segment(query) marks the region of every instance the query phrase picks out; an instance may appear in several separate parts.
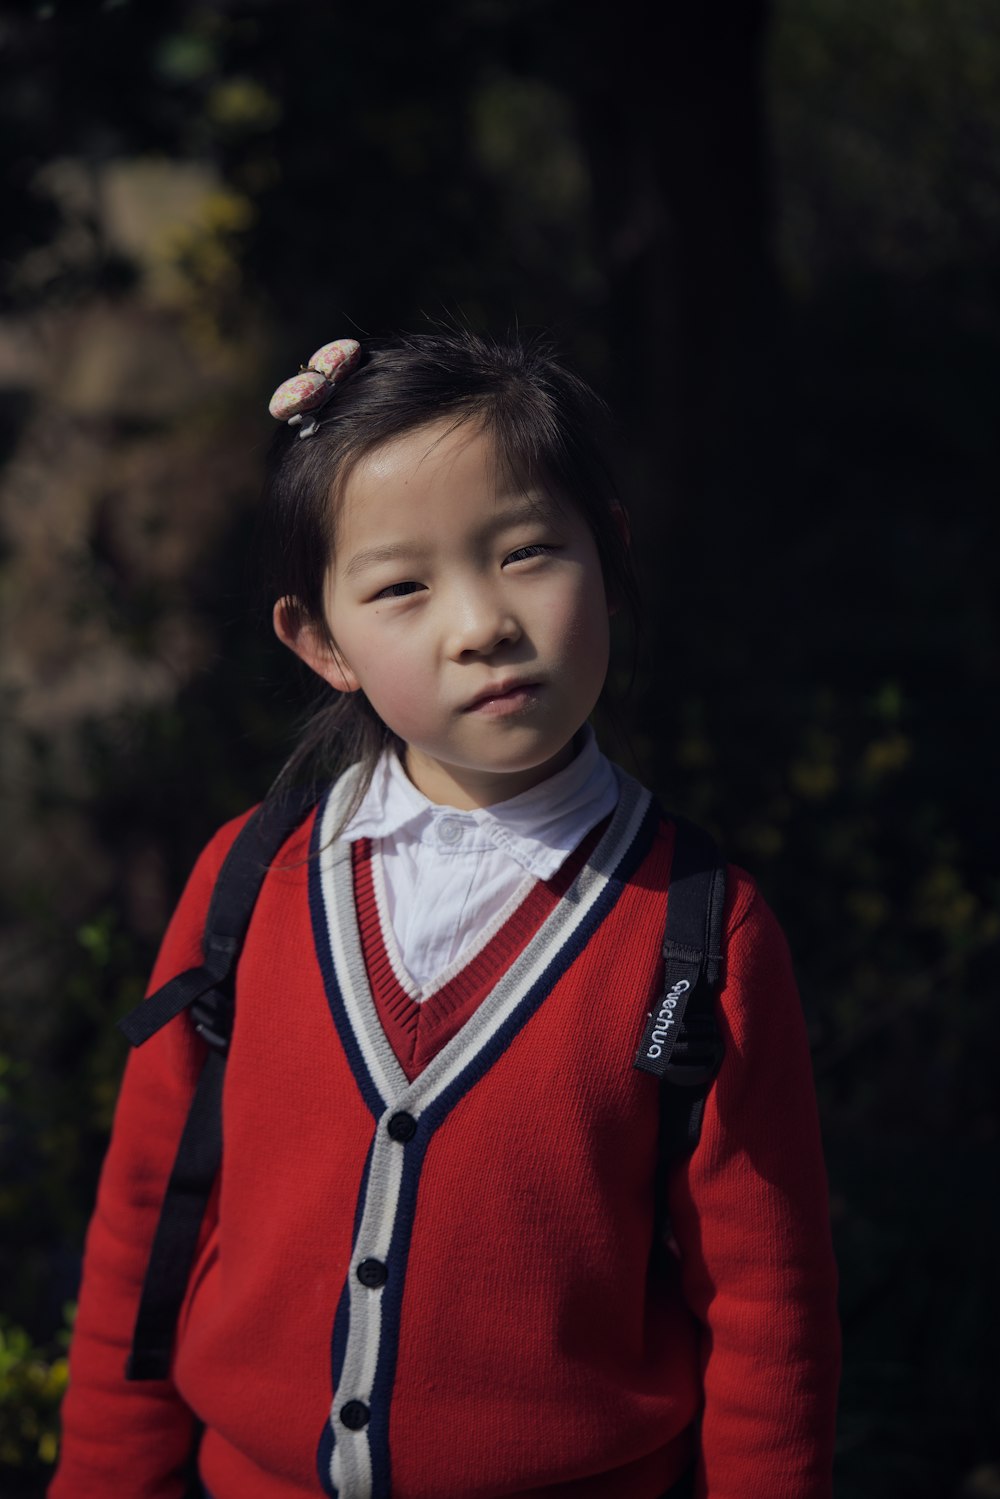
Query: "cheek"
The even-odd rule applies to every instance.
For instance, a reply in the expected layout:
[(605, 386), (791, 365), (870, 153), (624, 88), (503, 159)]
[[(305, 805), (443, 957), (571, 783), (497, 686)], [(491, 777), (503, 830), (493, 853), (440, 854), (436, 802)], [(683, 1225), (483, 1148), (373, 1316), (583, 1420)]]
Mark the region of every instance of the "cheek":
[(600, 695), (606, 679), (610, 655), (610, 621), (602, 581), (599, 577), (590, 583), (582, 597), (578, 597), (573, 608), (564, 615), (564, 651), (569, 673), (573, 680), (573, 689), (586, 713), (590, 712)]
[(404, 738), (408, 737), (407, 726), (416, 725), (426, 713), (431, 700), (430, 685), (419, 669), (419, 663), (409, 658), (403, 650), (396, 650), (388, 660), (385, 651), (373, 657), (368, 665), (357, 668), (362, 688), (372, 705), (387, 724)]
[(550, 628), (564, 641), (567, 648), (580, 652), (593, 652), (606, 663), (610, 635), (609, 614), (602, 579), (584, 576), (568, 594), (555, 602), (549, 620)]

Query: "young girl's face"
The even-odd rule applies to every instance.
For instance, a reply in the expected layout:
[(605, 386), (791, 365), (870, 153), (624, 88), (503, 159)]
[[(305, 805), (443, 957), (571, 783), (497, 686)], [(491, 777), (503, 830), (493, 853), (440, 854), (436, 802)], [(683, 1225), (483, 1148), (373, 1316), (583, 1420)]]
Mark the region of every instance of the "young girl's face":
[(608, 610), (600, 561), (589, 525), (568, 505), (557, 505), (540, 489), (528, 492), (497, 474), (491, 443), (477, 427), (446, 420), (403, 435), (368, 455), (352, 470), (337, 514), (335, 553), (326, 581), (326, 616), (335, 651), (308, 625), (287, 642), (339, 691), (362, 690), (384, 722), (406, 743), (405, 766), (413, 783), (433, 801), (465, 808), (502, 801), (542, 781), (572, 759), (572, 739), (596, 703), (606, 675), (609, 646)]

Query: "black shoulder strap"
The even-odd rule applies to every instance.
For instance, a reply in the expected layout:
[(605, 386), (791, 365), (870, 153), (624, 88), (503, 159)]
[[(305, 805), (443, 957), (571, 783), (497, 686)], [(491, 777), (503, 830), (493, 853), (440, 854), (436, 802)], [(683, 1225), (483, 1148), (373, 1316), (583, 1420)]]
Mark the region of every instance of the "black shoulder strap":
[(634, 1065), (661, 1080), (664, 1127), (660, 1153), (672, 1156), (692, 1151), (698, 1142), (705, 1099), (720, 1066), (724, 1049), (714, 1013), (714, 997), (720, 974), (725, 894), (725, 866), (713, 841), (702, 829), (682, 818), (674, 817), (675, 837), (663, 944), (664, 972), (663, 991), (657, 1008), (649, 1014)]
[(196, 1028), (210, 1047), (191, 1103), (163, 1201), (144, 1280), (125, 1377), (134, 1380), (165, 1378), (168, 1374), (177, 1319), (188, 1282), (204, 1212), (221, 1161), (222, 1143), (222, 1092), (226, 1056), (233, 1023), (235, 967), (265, 875), (282, 845), (320, 795), (318, 788), (304, 788), (270, 799), (251, 816), (230, 848), (214, 887), (202, 939), (203, 965), (181, 973), (124, 1017), (118, 1025), (133, 1046), (140, 1045), (189, 1005)]

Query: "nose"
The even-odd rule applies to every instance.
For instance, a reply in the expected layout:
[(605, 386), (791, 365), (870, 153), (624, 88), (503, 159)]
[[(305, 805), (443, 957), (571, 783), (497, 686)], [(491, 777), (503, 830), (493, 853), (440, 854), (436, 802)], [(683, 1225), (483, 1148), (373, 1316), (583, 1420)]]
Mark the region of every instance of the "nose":
[(452, 599), (449, 614), (447, 652), (450, 658), (457, 660), (474, 656), (488, 656), (503, 646), (512, 644), (521, 638), (522, 631), (517, 619), (500, 592), (480, 583), (470, 582), (470, 586)]

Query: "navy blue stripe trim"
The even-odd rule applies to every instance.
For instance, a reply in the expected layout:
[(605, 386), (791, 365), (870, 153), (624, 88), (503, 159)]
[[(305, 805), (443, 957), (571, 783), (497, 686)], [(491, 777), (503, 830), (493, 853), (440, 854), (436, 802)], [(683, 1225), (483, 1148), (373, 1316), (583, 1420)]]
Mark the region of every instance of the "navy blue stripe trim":
[(329, 1499), (338, 1499), (338, 1491), (332, 1484), (330, 1476), (330, 1469), (335, 1445), (330, 1421), (328, 1420), (321, 1435), (318, 1451), (317, 1464), (318, 1476), (323, 1494), (329, 1496)]
[[(349, 1311), (351, 1280), (356, 1254), (356, 1247), (366, 1199), (375, 1139), (373, 1135), (366, 1158), (357, 1196), (352, 1232), (350, 1261), (335, 1313), (331, 1344), (331, 1381), (330, 1398), (331, 1406), (341, 1381), (349, 1333)], [(318, 1473), (324, 1492), (332, 1499), (337, 1499), (337, 1491), (330, 1481), (330, 1467), (336, 1440), (332, 1421), (328, 1415), (321, 1434), (317, 1454)]]
[(421, 1115), (413, 1138), (400, 1147), (405, 1153), (397, 1209), (387, 1262), (389, 1274), (382, 1292), (382, 1333), (372, 1392), (372, 1415), (369, 1427), (373, 1485), (373, 1499), (391, 1499), (391, 1457), (389, 1443), (389, 1416), (397, 1365), (402, 1303), (420, 1179), (431, 1134)]
[(316, 952), (333, 1021), (363, 1099), (375, 1119), (379, 1118), (388, 1101), (381, 1098), (368, 1070), (348, 1016), (337, 980), (323, 895), (323, 882), (320, 857), (323, 824), (329, 796), (329, 792), (318, 809), (311, 840), (309, 877), (309, 901)]

